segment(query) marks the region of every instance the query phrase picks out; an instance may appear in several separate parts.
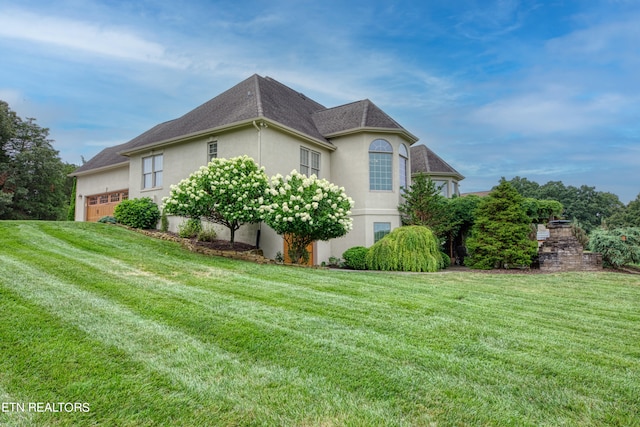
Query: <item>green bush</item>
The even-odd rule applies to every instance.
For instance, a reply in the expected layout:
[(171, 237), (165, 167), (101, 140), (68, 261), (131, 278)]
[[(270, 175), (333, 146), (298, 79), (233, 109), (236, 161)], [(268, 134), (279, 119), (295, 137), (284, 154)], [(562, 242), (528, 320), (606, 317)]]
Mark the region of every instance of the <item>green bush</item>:
[(146, 197), (147, 198), (131, 199), (125, 200), (118, 204), (114, 211), (114, 218), (120, 223), (134, 228), (147, 229), (155, 228), (160, 217), (160, 212), (158, 207), (150, 198)]
[(640, 264), (640, 228), (636, 227), (626, 227), (612, 230), (598, 229), (592, 231), (589, 240), (589, 247), (592, 252), (596, 252), (602, 254), (604, 264), (608, 266), (617, 267), (633, 264)]
[(165, 210), (163, 210), (161, 216), (161, 231), (166, 233), (169, 229), (169, 223), (168, 216)]
[(390, 271), (434, 272), (445, 267), (445, 263), (437, 239), (429, 228), (422, 226), (403, 226), (396, 229), (374, 244), (367, 253), (367, 265), (370, 269)]
[(216, 231), (212, 228), (210, 227), (206, 227), (208, 228), (203, 227), (201, 231), (198, 233), (197, 238), (198, 241), (207, 242), (212, 242), (216, 240), (217, 239), (217, 235)]
[(101, 223), (116, 224), (117, 222), (117, 221), (114, 217), (110, 216), (102, 216), (97, 222)]
[(178, 228), (178, 235), (183, 238), (194, 238), (198, 236), (203, 230), (201, 220), (198, 218), (190, 218), (180, 224)]
[(451, 259), (449, 255), (445, 252), (444, 252), (441, 247), (441, 251), (440, 253), (442, 261), (441, 268), (445, 269), (451, 266)]
[(366, 270), (367, 268), (366, 258), (368, 251), (367, 247), (360, 246), (356, 246), (347, 250), (341, 255), (344, 260), (344, 266), (356, 270)]

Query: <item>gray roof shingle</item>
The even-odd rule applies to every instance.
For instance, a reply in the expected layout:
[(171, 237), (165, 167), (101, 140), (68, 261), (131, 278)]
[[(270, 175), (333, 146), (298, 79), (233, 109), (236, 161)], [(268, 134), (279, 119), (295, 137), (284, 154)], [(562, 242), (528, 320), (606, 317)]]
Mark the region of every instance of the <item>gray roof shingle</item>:
[(363, 128), (382, 128), (404, 130), (401, 126), (369, 100), (365, 99), (333, 108), (326, 109), (314, 113), (313, 118), (316, 125), (320, 132), (324, 135), (330, 135), (354, 129)]
[(411, 174), (424, 173), (431, 176), (433, 174), (442, 175), (454, 176), (461, 180), (465, 177), (463, 176), (425, 145), (419, 144), (410, 147), (411, 167)]
[(124, 144), (106, 149), (101, 152), (74, 172), (77, 173), (125, 162), (128, 158), (119, 154), (154, 145), (189, 135), (246, 121), (263, 118), (276, 122), (322, 142), (331, 144), (327, 136), (348, 130), (366, 127), (383, 128), (407, 132), (402, 127), (368, 99), (329, 109), (302, 94), (271, 78), (254, 75), (180, 117), (160, 124)]

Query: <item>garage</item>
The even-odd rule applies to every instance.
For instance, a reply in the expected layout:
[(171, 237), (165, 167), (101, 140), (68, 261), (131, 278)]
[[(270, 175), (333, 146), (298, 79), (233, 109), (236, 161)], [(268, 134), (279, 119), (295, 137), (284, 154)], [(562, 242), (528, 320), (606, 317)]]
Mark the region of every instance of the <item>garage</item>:
[(113, 216), (114, 208), (123, 200), (128, 199), (128, 190), (119, 190), (121, 191), (112, 192), (89, 196), (86, 197), (86, 205), (85, 209), (86, 215), (85, 221), (94, 222), (105, 216)]

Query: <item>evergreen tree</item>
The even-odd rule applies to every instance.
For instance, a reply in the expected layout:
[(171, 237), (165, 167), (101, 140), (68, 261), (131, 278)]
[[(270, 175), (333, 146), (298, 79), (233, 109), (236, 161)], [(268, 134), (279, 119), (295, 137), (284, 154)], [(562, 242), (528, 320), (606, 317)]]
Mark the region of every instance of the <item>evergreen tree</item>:
[(467, 263), (471, 268), (485, 269), (530, 266), (533, 257), (537, 252), (537, 242), (528, 238), (531, 230), (530, 220), (523, 205), (524, 198), (506, 180), (502, 179), (499, 185), (485, 198), (480, 203), (476, 212), (476, 220), (472, 229), (472, 236), (467, 239), (467, 245), (470, 257)]
[(0, 101), (0, 219), (26, 219), (57, 220), (65, 217), (64, 207), (68, 198), (65, 170), (65, 165), (58, 156), (58, 152), (52, 146), (52, 141), (48, 139), (48, 129), (39, 127), (32, 118), (23, 120), (11, 111), (7, 103)]
[(425, 174), (421, 173), (412, 178), (412, 185), (404, 192), (404, 202), (398, 207), (404, 225), (412, 225), (425, 226), (431, 229), (436, 236), (441, 238), (445, 236), (449, 227), (450, 217), (447, 205), (447, 199), (440, 194), (440, 188)]

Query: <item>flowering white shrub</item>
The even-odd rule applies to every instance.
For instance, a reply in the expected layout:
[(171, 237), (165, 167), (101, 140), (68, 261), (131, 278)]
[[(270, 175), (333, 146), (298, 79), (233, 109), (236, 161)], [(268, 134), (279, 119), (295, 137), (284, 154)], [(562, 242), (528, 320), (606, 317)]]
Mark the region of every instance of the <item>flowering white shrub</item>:
[(327, 240), (345, 235), (352, 229), (351, 209), (354, 201), (346, 195), (343, 187), (339, 187), (323, 179), (319, 179), (314, 175), (308, 177), (293, 170), (290, 175), (283, 177), (279, 174), (271, 178), (271, 188), (265, 189), (264, 203), (260, 209), (264, 221), (287, 241), (289, 248), (289, 255), (293, 263), (307, 262), (309, 254), (305, 248), (315, 240)]
[(234, 242), (235, 231), (244, 223), (255, 223), (261, 220), (260, 208), (264, 202), (264, 195), (268, 187), (269, 182), (263, 168), (259, 168), (253, 159), (247, 156), (242, 156), (228, 159), (218, 158), (212, 160), (207, 166), (203, 166), (176, 185), (172, 185), (170, 195), (163, 199), (163, 211), (167, 213), (192, 218), (203, 218), (214, 223), (220, 224), (229, 228), (231, 237), (229, 241)]

